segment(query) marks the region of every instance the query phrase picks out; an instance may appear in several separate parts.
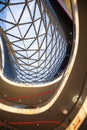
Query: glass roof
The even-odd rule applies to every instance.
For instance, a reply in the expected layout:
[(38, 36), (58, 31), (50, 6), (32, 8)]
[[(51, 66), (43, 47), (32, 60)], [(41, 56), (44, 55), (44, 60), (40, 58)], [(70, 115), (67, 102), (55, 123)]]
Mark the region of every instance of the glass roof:
[(10, 57), (14, 60), (15, 71), (17, 75), (15, 81), (19, 82), (30, 83), (42, 83), (50, 81), (54, 79), (56, 74), (59, 72), (61, 66), (66, 54), (67, 46), (66, 38), (64, 36), (63, 37), (61, 32), (64, 30), (59, 30), (60, 23), (56, 23), (54, 22), (54, 18), (51, 13), (49, 8), (48, 10), (47, 7), (45, 0), (0, 0), (0, 25), (9, 40), (9, 48), (12, 47), (12, 52), (14, 57)]

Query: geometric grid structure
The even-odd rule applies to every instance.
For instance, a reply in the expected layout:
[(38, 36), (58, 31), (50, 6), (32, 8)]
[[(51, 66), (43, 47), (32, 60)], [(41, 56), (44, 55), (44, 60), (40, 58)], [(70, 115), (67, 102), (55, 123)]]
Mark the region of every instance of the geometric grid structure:
[[(13, 64), (15, 68), (14, 69), (16, 74), (15, 81), (21, 83), (28, 83), (35, 84), (48, 82), (53, 80), (60, 70), (60, 68), (64, 59), (66, 55), (67, 48), (67, 44), (66, 39), (64, 35), (65, 35), (61, 26), (60, 23), (52, 10), (52, 8), (48, 6), (48, 9), (46, 5), (50, 1), (42, 0), (0, 0), (0, 25), (2, 29), (4, 34), (5, 34), (9, 41), (8, 48), (10, 51), (10, 57)], [(8, 75), (7, 78), (9, 78)]]

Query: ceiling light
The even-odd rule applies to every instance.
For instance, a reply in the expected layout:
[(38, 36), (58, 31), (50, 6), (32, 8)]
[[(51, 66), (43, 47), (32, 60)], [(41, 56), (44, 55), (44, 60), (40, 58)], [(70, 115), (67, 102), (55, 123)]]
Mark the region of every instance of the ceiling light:
[(68, 109), (67, 111), (66, 109), (61, 112), (65, 115), (69, 114), (68, 113)]
[(41, 99), (39, 99), (39, 104), (41, 101)]
[(19, 99), (19, 102), (21, 102), (21, 99)]
[(4, 96), (5, 97), (7, 97), (6, 93)]
[(39, 126), (39, 124), (36, 125)]

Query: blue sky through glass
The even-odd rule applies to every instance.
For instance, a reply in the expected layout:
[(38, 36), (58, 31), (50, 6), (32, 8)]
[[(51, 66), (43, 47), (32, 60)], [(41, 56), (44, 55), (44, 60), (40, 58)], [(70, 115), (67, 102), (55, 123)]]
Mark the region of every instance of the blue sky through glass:
[[(61, 65), (63, 61), (66, 54), (67, 46), (66, 39), (63, 38), (60, 34), (60, 32), (57, 27), (57, 24), (53, 25), (55, 24), (51, 21), (52, 17), (50, 18), (46, 8), (41, 0), (38, 2), (35, 0), (30, 1), (30, 0), (26, 3), (25, 0), (10, 0), (9, 4), (6, 8), (1, 11), (0, 16), (0, 25), (4, 31), (9, 40), (11, 45), (12, 45), (13, 51), (15, 54), (15, 58), (17, 62), (17, 66), (21, 69), (17, 70), (18, 69), (14, 70), (17, 72), (17, 77), (19, 77), (19, 81), (22, 82), (35, 83), (46, 82), (52, 80), (58, 72)], [(2, 8), (3, 5), (0, 5), (0, 8)]]

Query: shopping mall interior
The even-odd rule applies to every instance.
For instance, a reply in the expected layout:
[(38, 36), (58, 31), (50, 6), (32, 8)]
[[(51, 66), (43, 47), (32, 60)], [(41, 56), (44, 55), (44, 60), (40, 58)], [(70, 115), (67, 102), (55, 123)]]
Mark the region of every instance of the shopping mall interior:
[(0, 130), (87, 130), (87, 56), (87, 45), (86, 41), (87, 31), (87, 15), (86, 11), (87, 9), (87, 1), (77, 0), (0, 0)]

